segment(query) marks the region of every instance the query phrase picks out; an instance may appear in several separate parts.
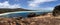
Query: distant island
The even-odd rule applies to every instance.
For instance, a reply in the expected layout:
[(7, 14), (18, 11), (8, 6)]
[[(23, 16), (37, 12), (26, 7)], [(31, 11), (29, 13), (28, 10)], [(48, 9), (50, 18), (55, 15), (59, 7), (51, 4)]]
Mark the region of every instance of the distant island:
[(29, 10), (21, 8), (9, 9), (11, 8), (0, 8), (0, 13), (10, 12), (19, 11), (31, 11), (33, 10)]

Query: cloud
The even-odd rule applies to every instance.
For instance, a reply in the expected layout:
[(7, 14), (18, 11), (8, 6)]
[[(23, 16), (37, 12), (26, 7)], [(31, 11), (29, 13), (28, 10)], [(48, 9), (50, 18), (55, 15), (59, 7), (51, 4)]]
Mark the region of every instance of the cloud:
[(40, 8), (46, 10), (51, 10), (51, 11), (55, 8), (53, 7), (48, 7), (44, 8)]
[(29, 5), (27, 6), (34, 7), (40, 7), (37, 5), (44, 3), (44, 2), (48, 2), (57, 1), (55, 0), (32, 0), (27, 2), (29, 2)]
[(34, 10), (38, 10), (42, 11), (47, 10), (51, 10), (51, 12), (54, 8), (55, 7), (51, 7), (39, 8), (31, 8), (31, 7), (28, 9)]
[(0, 1), (0, 8), (20, 8), (20, 5), (18, 4), (10, 5), (8, 1), (6, 1), (2, 3)]

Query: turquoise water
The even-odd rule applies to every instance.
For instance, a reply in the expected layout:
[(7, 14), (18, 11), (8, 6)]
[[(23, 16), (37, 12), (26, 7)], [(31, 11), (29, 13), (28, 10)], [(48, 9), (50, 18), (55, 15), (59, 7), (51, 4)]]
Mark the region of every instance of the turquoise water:
[[(27, 13), (21, 13), (9, 14), (6, 16), (11, 17), (17, 17), (22, 16), (23, 17), (27, 17), (29, 13), (25, 12)], [(40, 14), (44, 13), (42, 12), (35, 12), (37, 15)]]
[(23, 12), (19, 11), (17, 12), (9, 12), (9, 14), (1, 15), (4, 17), (10, 17), (8, 18), (17, 17), (23, 16), (21, 17), (27, 17), (29, 13), (34, 12), (32, 13), (36, 13), (36, 15), (40, 15), (41, 14), (46, 13), (46, 12), (34, 11), (21, 11)]

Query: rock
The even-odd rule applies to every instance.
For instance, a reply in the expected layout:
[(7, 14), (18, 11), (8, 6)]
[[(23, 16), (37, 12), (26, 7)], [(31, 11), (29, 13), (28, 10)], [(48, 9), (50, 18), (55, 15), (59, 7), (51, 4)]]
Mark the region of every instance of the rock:
[(60, 5), (59, 5), (55, 7), (52, 13), (53, 16), (59, 16), (60, 14)]
[(21, 16), (15, 19), (20, 20), (24, 17)]
[(28, 18), (33, 17), (37, 16), (36, 15), (36, 13), (29, 13), (28, 16)]
[(40, 14), (43, 16), (49, 14), (47, 13), (42, 13), (44, 14)]

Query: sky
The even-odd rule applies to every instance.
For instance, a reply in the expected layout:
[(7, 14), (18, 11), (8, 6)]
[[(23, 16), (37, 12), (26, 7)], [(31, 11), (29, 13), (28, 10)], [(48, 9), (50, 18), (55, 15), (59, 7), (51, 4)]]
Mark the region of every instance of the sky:
[(55, 6), (60, 5), (60, 0), (0, 0), (0, 8), (12, 8), (10, 9), (20, 8), (32, 10), (53, 10)]

